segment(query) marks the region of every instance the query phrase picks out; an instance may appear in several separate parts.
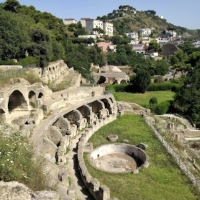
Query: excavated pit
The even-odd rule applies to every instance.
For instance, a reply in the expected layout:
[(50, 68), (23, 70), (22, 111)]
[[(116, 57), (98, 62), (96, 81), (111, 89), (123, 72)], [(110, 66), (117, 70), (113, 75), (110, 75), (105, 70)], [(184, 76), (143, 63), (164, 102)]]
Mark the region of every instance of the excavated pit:
[(146, 163), (147, 159), (145, 152), (141, 149), (133, 145), (127, 144), (111, 144), (107, 145), (104, 145), (97, 148), (90, 154), (90, 159), (92, 166), (103, 171), (105, 171), (111, 173), (120, 173), (133, 172), (141, 167)]

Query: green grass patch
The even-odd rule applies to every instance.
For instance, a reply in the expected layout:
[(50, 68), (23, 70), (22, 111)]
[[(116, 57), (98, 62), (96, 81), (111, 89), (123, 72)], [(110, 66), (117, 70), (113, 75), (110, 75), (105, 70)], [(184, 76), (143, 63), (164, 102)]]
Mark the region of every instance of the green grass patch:
[(175, 93), (171, 91), (153, 91), (149, 92), (145, 92), (144, 94), (138, 93), (133, 93), (119, 92), (115, 92), (113, 93), (116, 100), (119, 101), (124, 101), (132, 103), (136, 103), (144, 107), (148, 107), (149, 105), (149, 101), (152, 97), (156, 97), (159, 103), (169, 100), (173, 100)]
[(111, 191), (111, 197), (115, 197), (121, 200), (131, 200), (135, 199), (140, 200), (167, 200), (171, 199), (176, 200), (195, 200), (200, 199), (200, 193), (192, 184), (179, 168), (172, 157), (167, 152), (160, 142), (153, 133), (149, 127), (144, 121), (142, 117), (138, 115), (125, 115), (120, 117), (120, 118), (98, 130), (88, 141), (92, 142), (95, 148), (101, 145), (110, 143), (107, 139), (108, 134), (117, 134), (119, 138), (117, 142), (122, 142), (123, 139), (128, 139), (132, 145), (137, 145), (142, 142), (148, 145), (146, 152), (149, 158), (150, 167), (141, 169), (139, 173), (134, 175), (129, 173), (125, 174), (111, 174), (95, 169), (90, 165), (86, 153), (84, 157), (89, 173), (100, 181), (101, 185), (105, 185), (109, 187)]

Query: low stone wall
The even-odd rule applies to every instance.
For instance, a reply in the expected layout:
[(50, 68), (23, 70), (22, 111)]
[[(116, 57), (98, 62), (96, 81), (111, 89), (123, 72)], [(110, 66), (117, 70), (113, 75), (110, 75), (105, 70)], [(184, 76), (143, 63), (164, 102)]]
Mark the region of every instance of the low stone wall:
[[(83, 158), (83, 154), (85, 151), (85, 147), (89, 138), (100, 128), (105, 125), (111, 122), (117, 118), (116, 114), (109, 117), (109, 118), (98, 125), (94, 125), (92, 128), (86, 129), (84, 133), (82, 135), (78, 144), (78, 157), (79, 169), (81, 177), (85, 185), (89, 191), (92, 196), (93, 196), (95, 200), (111, 200), (110, 195), (110, 190), (107, 186), (103, 185), (100, 185), (100, 182), (96, 179), (91, 176), (88, 171), (85, 165), (84, 159)], [(117, 200), (116, 198), (113, 199)]]
[[(99, 170), (111, 173), (126, 173), (130, 172), (134, 174), (139, 173), (139, 170), (143, 167), (147, 168), (149, 165), (148, 158), (145, 152), (140, 148), (130, 144), (120, 143), (114, 143), (116, 144), (112, 144), (104, 145), (100, 146), (94, 150), (91, 151), (89, 157), (90, 155), (90, 162), (93, 167)], [(125, 171), (117, 170), (116, 171), (116, 166), (114, 171), (110, 168), (106, 170), (101, 167), (98, 167), (94, 164), (97, 159), (103, 156), (105, 156), (111, 154), (116, 154), (114, 153), (125, 154), (129, 156), (133, 159), (134, 163), (136, 160), (137, 165), (136, 169), (128, 169), (127, 167)], [(121, 166), (123, 165), (121, 164), (120, 164)]]
[(123, 153), (128, 155), (132, 157), (133, 155), (138, 158), (144, 163), (147, 161), (147, 157), (144, 151), (141, 149), (133, 145), (121, 143), (115, 143), (117, 144), (113, 144), (103, 145), (95, 149), (91, 154), (91, 158), (97, 159), (99, 155), (100, 157), (103, 156), (114, 153)]
[(24, 68), (20, 65), (0, 65), (0, 70), (6, 71), (9, 70), (16, 70)]
[(180, 168), (191, 181), (200, 191), (200, 182), (190, 170), (184, 162), (174, 150), (168, 143), (164, 138), (157, 130), (154, 126), (151, 121), (149, 121), (147, 116), (145, 115), (143, 115), (145, 121), (151, 128), (156, 136), (160, 141), (161, 142), (168, 152), (175, 160), (177, 164)]

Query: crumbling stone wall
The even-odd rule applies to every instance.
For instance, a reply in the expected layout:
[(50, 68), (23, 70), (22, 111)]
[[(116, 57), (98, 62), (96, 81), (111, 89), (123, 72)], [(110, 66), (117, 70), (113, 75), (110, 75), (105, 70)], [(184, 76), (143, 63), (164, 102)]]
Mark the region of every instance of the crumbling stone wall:
[(66, 63), (65, 64), (63, 60), (58, 60), (58, 61), (50, 63), (51, 64), (47, 65), (49, 66), (42, 69), (43, 68), (34, 68), (30, 70), (37, 75), (41, 80), (42, 81), (46, 83), (51, 82), (57, 79), (62, 78), (65, 76), (67, 76), (69, 73), (69, 69)]

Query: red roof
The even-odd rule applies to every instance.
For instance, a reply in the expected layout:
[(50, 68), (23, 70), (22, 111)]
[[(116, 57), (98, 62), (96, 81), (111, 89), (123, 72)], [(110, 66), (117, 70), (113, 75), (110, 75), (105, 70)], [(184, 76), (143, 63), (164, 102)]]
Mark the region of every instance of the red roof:
[(109, 46), (111, 43), (109, 42), (100, 42), (98, 43), (97, 44), (98, 48), (99, 46), (105, 53), (107, 51)]

